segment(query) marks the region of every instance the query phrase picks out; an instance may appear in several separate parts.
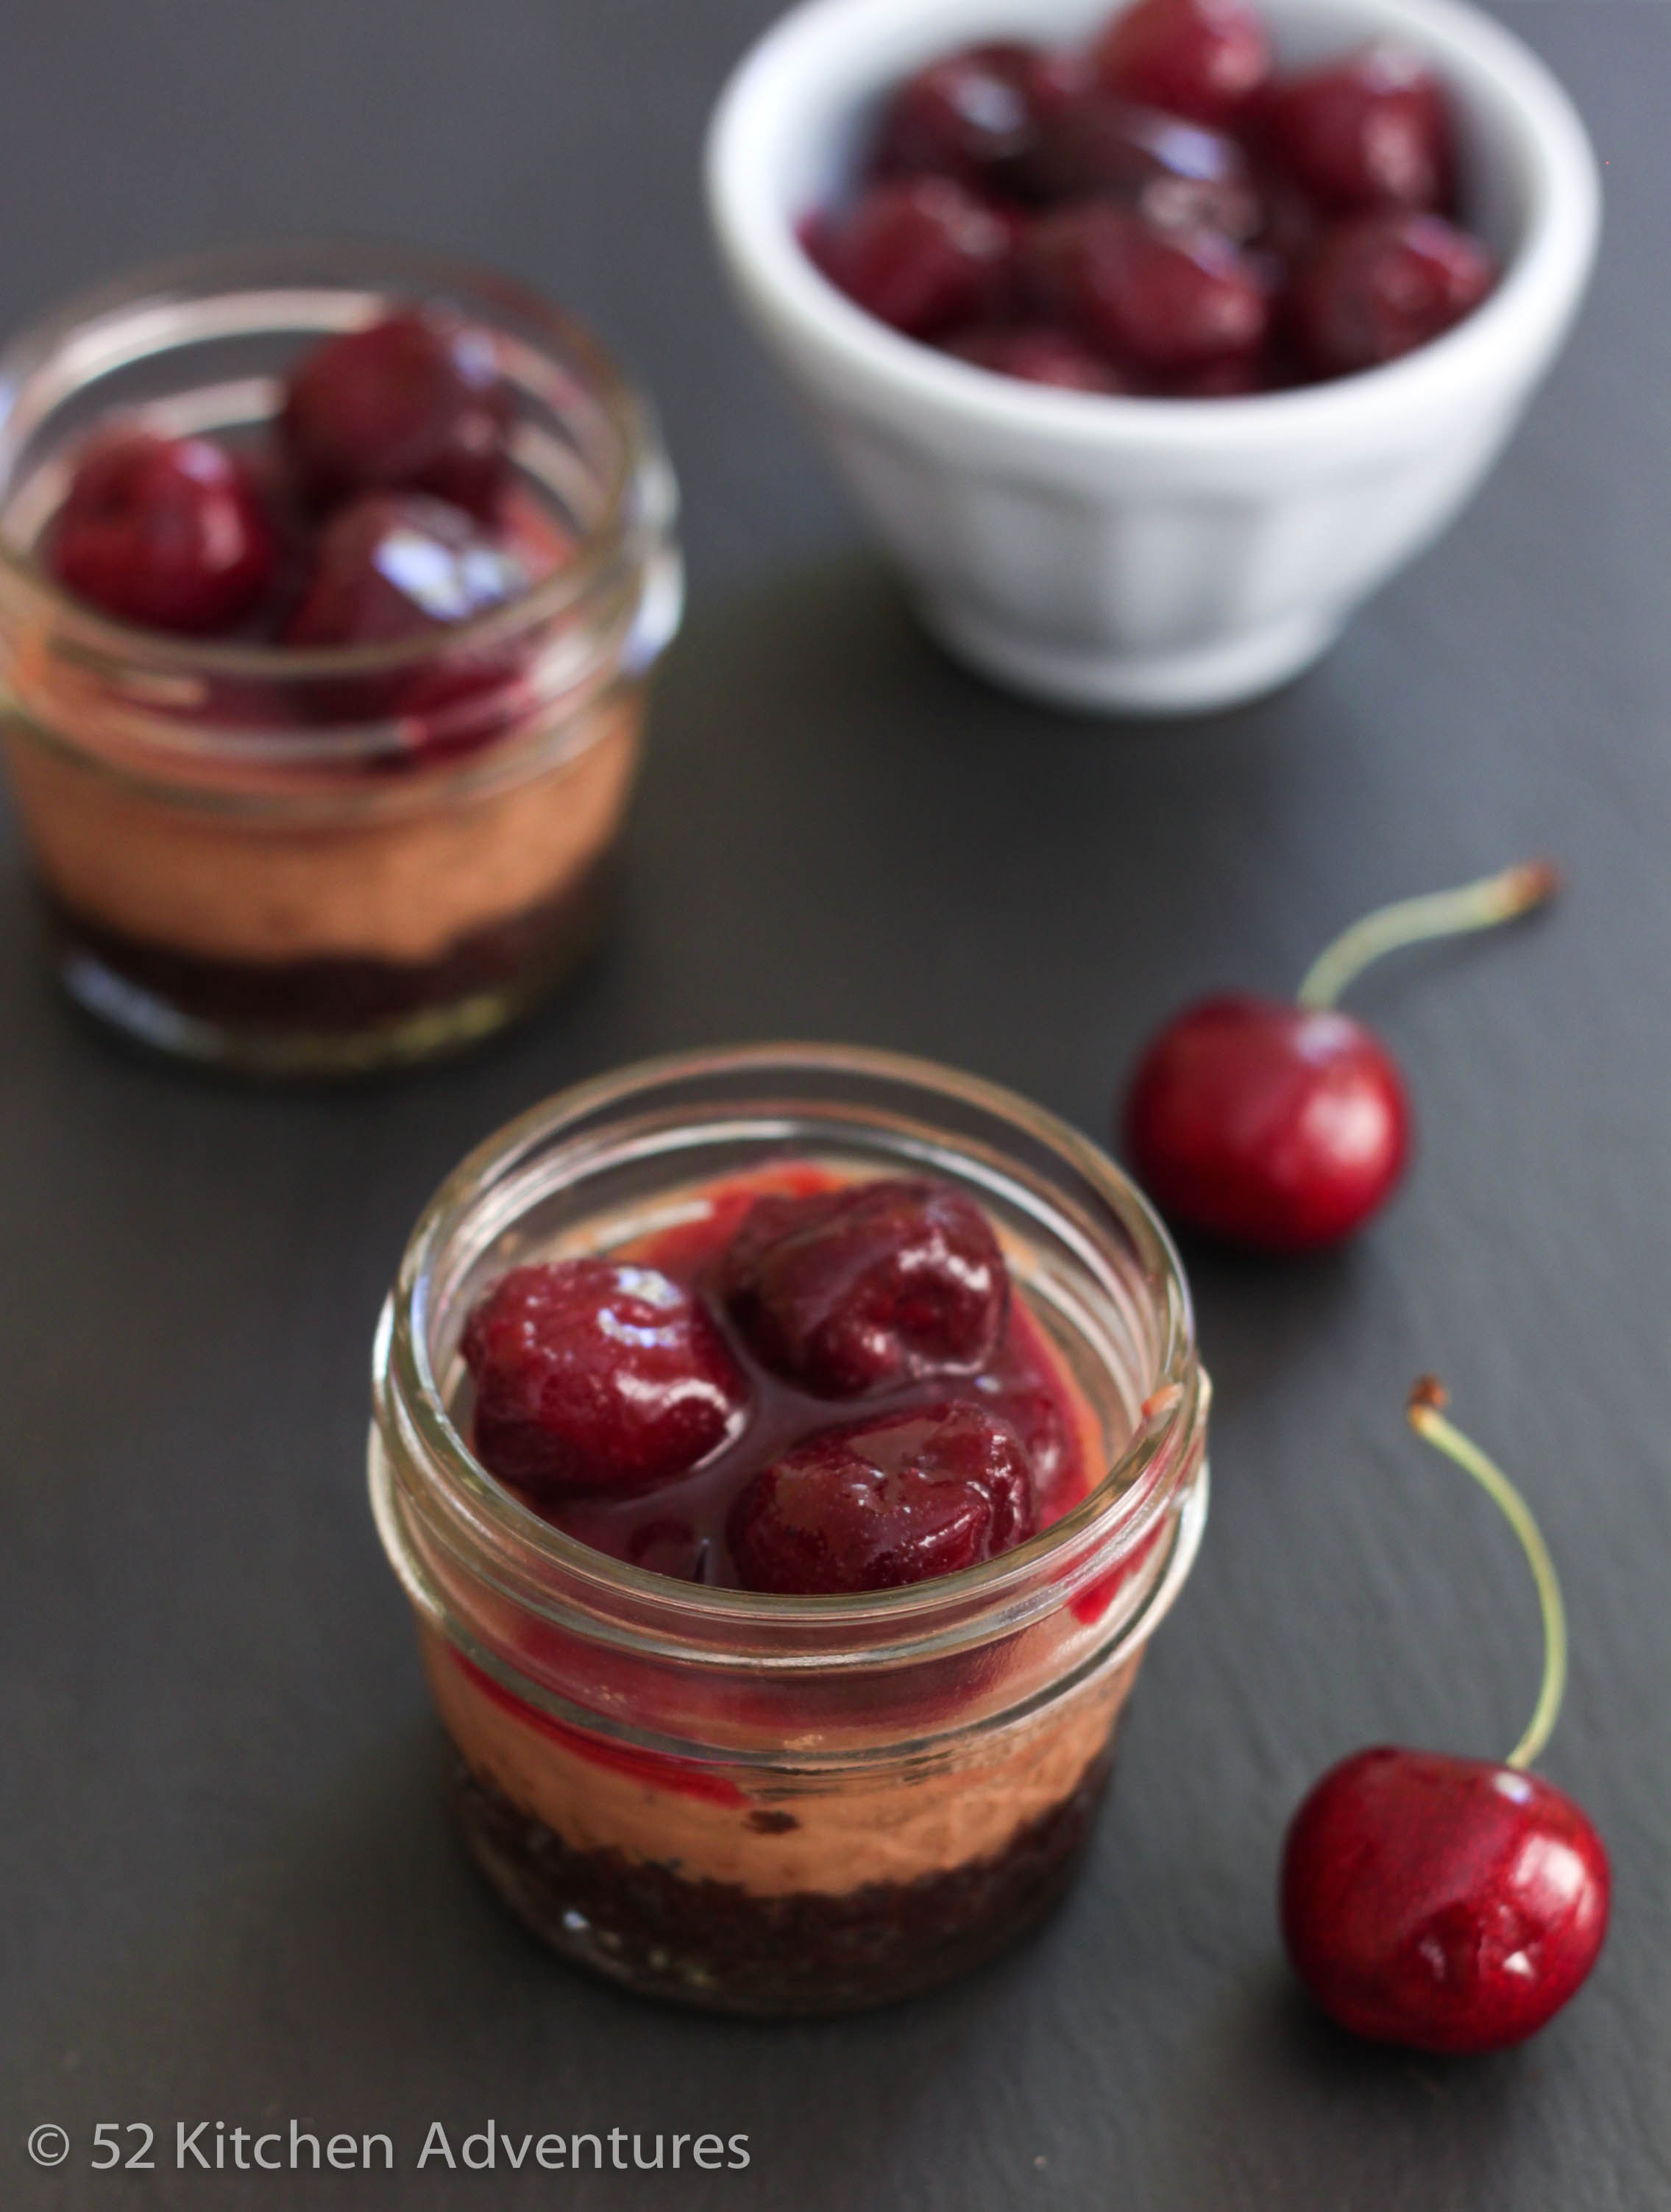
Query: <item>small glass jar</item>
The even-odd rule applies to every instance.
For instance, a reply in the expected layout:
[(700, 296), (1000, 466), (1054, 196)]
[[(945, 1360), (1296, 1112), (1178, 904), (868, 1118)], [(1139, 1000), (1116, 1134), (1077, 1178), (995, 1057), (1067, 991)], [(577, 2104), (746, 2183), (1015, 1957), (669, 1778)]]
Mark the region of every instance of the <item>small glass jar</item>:
[[(147, 273), (75, 303), (15, 340), (0, 361), (0, 739), (64, 987), (102, 1020), (172, 1052), (257, 1073), (348, 1072), (420, 1058), (467, 1043), (513, 1018), (561, 981), (592, 941), (606, 904), (609, 863), (639, 759), (648, 673), (678, 624), (682, 597), (673, 477), (648, 409), (586, 332), (534, 295), (492, 276), (383, 248), (253, 248)], [(290, 364), (315, 342), (414, 303), (446, 308), (489, 333), (515, 398), (510, 501), (557, 561), (523, 595), (486, 616), (394, 644), (309, 650), (144, 632), (105, 618), (57, 588), (36, 551), (65, 490), (77, 441), (107, 420), (171, 434), (208, 433), (258, 453)]]
[[(473, 1856), (513, 1908), (556, 1949), (640, 1990), (719, 2009), (765, 2014), (842, 2011), (922, 1990), (989, 1956), (1042, 1917), (1081, 1860), (1143, 1648), (1189, 1572), (1206, 1513), (1207, 1378), (1198, 1363), (1187, 1289), (1164, 1230), (1109, 1159), (1063, 1124), (1008, 1093), (929, 1064), (849, 1048), (784, 1046), (695, 1054), (642, 1066), (561, 1095), (509, 1127), (461, 1164), (412, 1236), (376, 1339), (369, 1479), (381, 1536), (416, 1610), (424, 1668), (455, 1759), (457, 1803)], [(859, 1597), (776, 1596), (686, 1583), (621, 1564), (559, 1533), (485, 1472), (452, 1417), (463, 1381), (458, 1345), (467, 1314), (490, 1280), (527, 1259), (603, 1251), (699, 1217), (716, 1184), (792, 1161), (851, 1176), (934, 1174), (973, 1196), (999, 1233), (1015, 1285), (1092, 1411), (1104, 1448), (1084, 1500), (1021, 1548), (968, 1571)]]

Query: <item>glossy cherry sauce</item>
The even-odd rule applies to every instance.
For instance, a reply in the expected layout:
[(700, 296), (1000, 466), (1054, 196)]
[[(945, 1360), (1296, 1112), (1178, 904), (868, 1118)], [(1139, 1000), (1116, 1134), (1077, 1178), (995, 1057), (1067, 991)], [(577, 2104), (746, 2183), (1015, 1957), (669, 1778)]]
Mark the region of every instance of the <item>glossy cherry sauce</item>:
[[(1098, 1433), (1097, 1419), (1015, 1285), (997, 1352), (973, 1376), (931, 1376), (838, 1401), (804, 1392), (764, 1367), (728, 1314), (719, 1288), (724, 1259), (745, 1217), (758, 1199), (771, 1195), (808, 1196), (840, 1188), (845, 1179), (820, 1166), (798, 1163), (717, 1184), (706, 1194), (702, 1215), (612, 1249), (610, 1259), (656, 1270), (698, 1295), (747, 1380), (749, 1410), (736, 1434), (692, 1472), (636, 1495), (532, 1495), (525, 1500), (554, 1526), (605, 1554), (677, 1579), (735, 1589), (744, 1584), (728, 1537), (728, 1522), (739, 1496), (757, 1474), (812, 1438), (954, 1401), (973, 1401), (1009, 1425), (1033, 1462), (1039, 1527), (1058, 1520), (1087, 1493)], [(474, 1419), (467, 1395), (456, 1413), (467, 1430)]]

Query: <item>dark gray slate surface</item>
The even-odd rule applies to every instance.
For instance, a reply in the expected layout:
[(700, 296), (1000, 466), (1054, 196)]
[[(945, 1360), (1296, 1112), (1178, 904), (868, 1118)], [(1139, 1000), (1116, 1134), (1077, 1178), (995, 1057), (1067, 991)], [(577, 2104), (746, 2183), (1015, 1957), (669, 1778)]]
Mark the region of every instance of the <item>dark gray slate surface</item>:
[[(1671, 2202), (1671, 1774), (1666, 1293), (1671, 1280), (1671, 886), (1664, 860), (1671, 788), (1671, 330), (1663, 313), (1671, 10), (1582, 3), (1504, 9), (1570, 82), (1609, 165), (1607, 258), (1583, 330), (1511, 456), (1467, 521), (1296, 690), (1242, 717), (1111, 736), (986, 693), (916, 640), (718, 292), (692, 184), (704, 112), (768, 0), (289, 0), (289, 5), (22, 0), (0, 72), (0, 324), (136, 258), (241, 234), (381, 228), (501, 260), (595, 316), (658, 389), (689, 496), (694, 606), (662, 693), (620, 934), (568, 1006), (474, 1062), (355, 1095), (246, 1096), (121, 1055), (62, 1012), (40, 977), (16, 848), (0, 843), (0, 1395), (2, 2202), (8, 2207), (804, 2207), (810, 2212), (1306, 2207), (1306, 2212), (1631, 2212)], [(1193, 1257), (1204, 1340), (1220, 1385), (1214, 1518), (1197, 1581), (1154, 1653), (1089, 1879), (1039, 1942), (960, 1990), (863, 2022), (779, 2030), (702, 2023), (637, 2005), (551, 1966), (475, 1885), (438, 1814), (436, 1752), (401, 1603), (374, 1543), (360, 1478), (369, 1329), (408, 1220), (462, 1149), (546, 1091), (631, 1055), (695, 1042), (790, 1033), (853, 1037), (935, 1054), (1009, 1082), (1100, 1133), (1118, 1071), (1180, 995), (1218, 981), (1281, 984), (1362, 904), (1552, 846), (1571, 865), (1571, 898), (1546, 926), (1383, 971), (1359, 1000), (1408, 1058), (1424, 1125), (1421, 1170), (1393, 1213), (1349, 1256), (1290, 1272)], [(1576, 1652), (1571, 1698), (1547, 1771), (1584, 1798), (1617, 1855), (1616, 1936), (1590, 1990), (1534, 2048), (1477, 2066), (1419, 2064), (1346, 2046), (1290, 1994), (1274, 1945), (1272, 1870), (1286, 1811), (1326, 1759), (1387, 1734), (1486, 1753), (1513, 1740), (1534, 1689), (1536, 1617), (1512, 1543), (1483, 1504), (1401, 1431), (1402, 1390), (1424, 1365), (1446, 1370), (1463, 1418), (1525, 1478), (1565, 1570)], [(430, 2120), (460, 2136), (491, 2118), (521, 2129), (747, 2131), (751, 2169), (704, 2179), (413, 2172)], [(392, 2132), (405, 2169), (392, 2181), (172, 2173), (176, 2118)], [(98, 2120), (150, 2122), (166, 2154), (149, 2178), (86, 2170)], [(73, 2160), (52, 2177), (27, 2165), (23, 2133), (49, 2119), (73, 2131)]]

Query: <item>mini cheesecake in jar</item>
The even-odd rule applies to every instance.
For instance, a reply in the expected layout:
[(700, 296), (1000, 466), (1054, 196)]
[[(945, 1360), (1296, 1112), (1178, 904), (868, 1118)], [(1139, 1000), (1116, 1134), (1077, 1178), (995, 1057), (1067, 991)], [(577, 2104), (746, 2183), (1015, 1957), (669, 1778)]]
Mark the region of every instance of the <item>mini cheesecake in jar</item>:
[(680, 616), (674, 483), (649, 411), (587, 333), (546, 303), (501, 279), (390, 250), (258, 248), (149, 273), (77, 303), (14, 341), (0, 364), (0, 740), (59, 979), (85, 1010), (163, 1050), (257, 1073), (353, 1072), (458, 1048), (514, 1018), (558, 986), (595, 940), (607, 910), (613, 857), (641, 757), (649, 677)]
[(768, 2014), (842, 2011), (924, 1989), (992, 1954), (1041, 1918), (1082, 1858), (1145, 1647), (1187, 1576), (1205, 1517), (1207, 1386), (1177, 1258), (1140, 1194), (1094, 1146), (1019, 1099), (948, 1070), (851, 1048), (784, 1046), (654, 1062), (555, 1098), (492, 1139), (457, 1170), (414, 1231), (377, 1338), (370, 1480), (380, 1531), (416, 1612), (425, 1672), (453, 1755), (456, 1805), (472, 1855), (515, 1911), (560, 1953), (644, 1991), (719, 2009)]

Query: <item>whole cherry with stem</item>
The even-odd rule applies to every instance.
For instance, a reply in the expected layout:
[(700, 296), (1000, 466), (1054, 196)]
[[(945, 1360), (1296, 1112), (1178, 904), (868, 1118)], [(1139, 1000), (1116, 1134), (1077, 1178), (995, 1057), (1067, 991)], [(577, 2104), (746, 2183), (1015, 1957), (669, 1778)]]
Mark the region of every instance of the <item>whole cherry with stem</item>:
[(1349, 1237), (1388, 1200), (1408, 1164), (1412, 1116), (1404, 1082), (1388, 1048), (1364, 1025), (1337, 1007), (1341, 993), (1373, 962), (1400, 947), (1497, 926), (1527, 914), (1552, 898), (1560, 881), (1552, 863), (1538, 860), (1462, 888), (1407, 900), (1376, 911), (1351, 927), (1315, 961), (1292, 1003), (1244, 994), (1215, 995), (1191, 1006), (1166, 1025), (1143, 1051), (1126, 1097), (1124, 1133), (1137, 1172), (1163, 1212), (1178, 1224), (1254, 1249), (1288, 1255), (1322, 1248)]
[(1525, 2040), (1571, 1998), (1593, 1968), (1607, 1933), (1610, 1897), (1609, 1861), (1597, 1831), (1573, 1799), (1528, 1771), (1553, 1732), (1564, 1687), (1568, 1638), (1558, 1580), (1540, 1529), (1520, 1493), (1490, 1458), (1446, 1418), (1443, 1388), (1430, 1376), (1415, 1385), (1407, 1413), (1418, 1435), (1473, 1475), (1504, 1513), (1525, 1551), (1538, 1589), (1545, 1638), (1544, 1674), (1535, 1710), (1522, 1739), (1503, 1764), (1381, 1747), (1351, 1756), (1321, 1778), (1293, 1818), (1284, 1845), (1278, 1895), (1282, 1932), (1295, 1971), (1327, 2014), (1363, 2038), (1447, 2055), (1488, 2051)]

